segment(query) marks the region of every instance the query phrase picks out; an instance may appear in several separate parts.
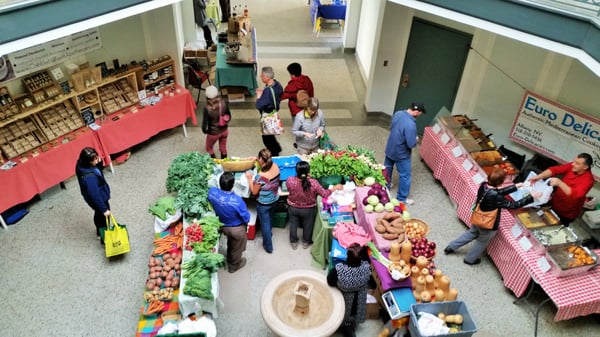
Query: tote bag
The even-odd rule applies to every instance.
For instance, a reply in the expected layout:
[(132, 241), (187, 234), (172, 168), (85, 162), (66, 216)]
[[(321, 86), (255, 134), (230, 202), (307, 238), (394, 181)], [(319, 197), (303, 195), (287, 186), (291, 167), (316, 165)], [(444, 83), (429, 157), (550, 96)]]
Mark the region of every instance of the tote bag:
[(489, 191), (489, 188), (483, 195), (481, 199), (477, 201), (474, 207), (470, 220), (471, 224), (483, 229), (493, 229), (499, 209), (497, 208), (491, 211), (483, 211), (480, 209), (480, 205), (483, 200)]
[[(277, 111), (275, 110), (273, 112), (267, 113), (262, 113), (261, 118), (261, 127), (263, 135), (281, 135), (284, 131), (283, 124)], [(270, 87), (271, 93), (273, 99), (274, 107), (276, 109), (277, 105), (276, 103), (274, 91), (272, 87)]]
[(124, 254), (130, 252), (130, 246), (128, 234), (127, 230), (124, 225), (119, 225), (113, 215), (111, 214), (109, 218), (107, 218), (107, 227), (104, 231), (104, 236), (105, 249), (106, 257), (110, 257)]

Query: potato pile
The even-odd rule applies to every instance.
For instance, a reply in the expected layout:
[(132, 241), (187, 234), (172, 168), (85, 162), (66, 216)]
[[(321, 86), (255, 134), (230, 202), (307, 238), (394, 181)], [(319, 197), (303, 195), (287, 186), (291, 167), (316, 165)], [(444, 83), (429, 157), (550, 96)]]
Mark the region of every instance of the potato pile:
[(377, 222), (375, 226), (375, 230), (382, 235), (383, 238), (389, 240), (397, 240), (401, 242), (404, 241), (405, 230), (404, 225), (404, 221), (401, 213), (397, 212), (391, 212), (385, 214), (381, 217), (377, 218)]
[(181, 254), (170, 254), (166, 253), (160, 258), (151, 256), (148, 264), (149, 268), (149, 276), (146, 285), (147, 290), (158, 291), (162, 288), (177, 288), (179, 285), (179, 273), (182, 258)]

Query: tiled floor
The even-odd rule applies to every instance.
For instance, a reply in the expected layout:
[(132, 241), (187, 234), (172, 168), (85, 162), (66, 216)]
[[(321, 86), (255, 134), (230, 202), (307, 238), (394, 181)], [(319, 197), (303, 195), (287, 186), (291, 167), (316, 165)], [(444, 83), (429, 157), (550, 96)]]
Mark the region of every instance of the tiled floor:
[[(135, 333), (147, 270), (147, 260), (152, 250), (153, 219), (146, 209), (166, 193), (164, 184), (168, 166), (173, 158), (183, 152), (203, 149), (204, 139), (199, 127), (189, 125), (187, 139), (179, 128), (167, 131), (134, 148), (132, 157), (124, 164), (116, 167), (116, 173), (107, 175), (113, 197), (111, 204), (117, 219), (128, 226), (132, 243), (132, 252), (119, 259), (108, 262), (95, 235), (91, 219), (92, 213), (82, 200), (75, 179), (66, 180), (66, 190), (53, 188), (42, 195), (42, 200), (31, 205), (30, 214), (7, 230), (0, 230), (1, 257), (0, 262), (0, 297), (3, 301), (3, 313), (0, 317), (0, 336), (131, 336)], [(312, 34), (306, 0), (254, 0), (252, 4), (253, 21), (260, 33), (261, 65), (274, 65), (277, 77), (284, 83), (289, 79), (284, 67), (292, 60), (299, 60), (314, 81), (326, 115), (327, 130), (338, 145), (360, 145), (374, 150), (379, 161), (383, 160), (383, 150), (388, 133), (387, 128), (368, 118), (363, 107), (364, 87), (359, 77), (353, 56), (341, 52), (337, 29), (322, 33), (318, 39)], [(260, 310), (260, 298), (265, 285), (274, 276), (291, 269), (314, 269), (308, 250), (292, 250), (288, 242), (288, 230), (274, 228), (274, 252), (271, 256), (262, 250), (260, 236), (249, 242), (246, 254), (248, 265), (233, 275), (220, 270), (220, 297), (224, 305), (216, 320), (219, 336), (274, 336), (263, 322)], [(479, 328), (475, 336), (532, 336), (534, 319), (524, 307), (513, 304), (514, 296), (505, 288), (493, 263), (486, 257), (481, 265), (470, 267), (462, 264), (462, 251), (457, 255), (436, 257), (436, 264), (451, 278), (453, 287), (459, 288), (459, 299), (465, 301)], [(411, 196), (417, 202), (410, 208), (411, 214), (428, 222), (432, 229), (429, 237), (442, 247), (467, 228), (456, 218), (453, 206), (444, 191), (415, 153), (413, 157), (413, 185)], [(232, 105), (233, 119), (229, 139), (229, 154), (242, 156), (255, 155), (262, 147), (251, 100)], [(553, 322), (554, 308), (548, 305), (541, 309), (539, 336), (600, 336), (600, 327), (592, 317), (577, 318), (569, 321)], [(377, 336), (382, 324), (378, 320), (370, 320), (360, 326), (356, 334), (361, 337)], [(285, 155), (294, 153), (292, 136), (288, 132), (279, 138)], [(307, 54), (298, 50), (314, 50), (317, 54)], [(538, 304), (544, 297), (538, 296), (533, 299)], [(291, 120), (284, 117), (284, 122), (289, 128)]]

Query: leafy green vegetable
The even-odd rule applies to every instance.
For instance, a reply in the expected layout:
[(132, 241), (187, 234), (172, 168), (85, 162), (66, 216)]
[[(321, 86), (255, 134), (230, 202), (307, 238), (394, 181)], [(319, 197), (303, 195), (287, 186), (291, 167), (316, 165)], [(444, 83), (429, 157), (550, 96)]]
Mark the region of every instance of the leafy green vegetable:
[(223, 225), (220, 221), (218, 217), (214, 216), (205, 216), (198, 221), (204, 233), (203, 237), (202, 242), (195, 242), (191, 244), (195, 253), (207, 253), (212, 252), (212, 250), (216, 245), (220, 236), (219, 230)]
[(208, 189), (208, 181), (216, 166), (211, 157), (207, 154), (201, 154), (197, 152), (190, 152), (186, 153), (182, 153), (173, 160), (169, 168), (166, 183), (167, 192), (177, 192), (177, 197), (175, 203), (175, 207), (181, 209), (187, 218), (200, 218), (212, 209), (207, 197)]
[(211, 275), (216, 272), (225, 265), (225, 259), (223, 255), (218, 253), (198, 253), (191, 259), (181, 265), (183, 272), (182, 276), (186, 279), (185, 286), (183, 290), (184, 294), (209, 299), (213, 299), (212, 291)]

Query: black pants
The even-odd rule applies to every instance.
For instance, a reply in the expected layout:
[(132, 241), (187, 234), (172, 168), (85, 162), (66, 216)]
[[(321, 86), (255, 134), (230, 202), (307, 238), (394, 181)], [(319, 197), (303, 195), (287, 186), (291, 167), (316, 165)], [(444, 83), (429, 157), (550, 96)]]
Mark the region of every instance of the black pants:
[[(94, 210), (94, 216), (93, 218), (96, 229), (96, 232), (97, 236), (100, 236), (100, 230), (98, 230), (102, 227), (107, 227), (106, 220), (107, 219), (104, 215), (102, 211), (98, 210)], [(107, 203), (107, 208), (110, 209), (108, 202)]]
[(213, 39), (212, 38), (212, 33), (208, 25), (201, 27), (203, 30), (204, 38), (206, 42), (207, 48), (211, 47), (214, 43)]
[(272, 156), (279, 156), (279, 155), (282, 150), (281, 146), (280, 145), (277, 140), (275, 135), (262, 135), (263, 143), (268, 150), (270, 151)]

